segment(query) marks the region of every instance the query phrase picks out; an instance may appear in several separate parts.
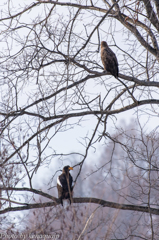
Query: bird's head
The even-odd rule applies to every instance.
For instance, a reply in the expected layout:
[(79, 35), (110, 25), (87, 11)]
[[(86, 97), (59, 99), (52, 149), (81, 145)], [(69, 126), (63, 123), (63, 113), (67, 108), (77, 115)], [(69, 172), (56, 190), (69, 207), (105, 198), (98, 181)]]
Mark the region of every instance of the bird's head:
[(63, 173), (68, 174), (70, 170), (73, 170), (73, 167), (71, 167), (68, 165), (69, 166), (65, 166), (63, 169)]
[(103, 47), (107, 47), (108, 46), (106, 42), (104, 41), (102, 41), (101, 44), (101, 49)]

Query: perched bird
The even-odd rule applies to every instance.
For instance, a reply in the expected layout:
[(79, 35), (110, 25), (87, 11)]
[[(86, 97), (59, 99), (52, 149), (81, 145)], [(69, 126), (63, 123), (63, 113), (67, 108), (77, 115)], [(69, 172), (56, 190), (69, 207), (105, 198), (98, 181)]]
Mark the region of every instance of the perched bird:
[(112, 50), (110, 49), (105, 41), (102, 41), (101, 44), (101, 58), (104, 68), (104, 70), (110, 73), (116, 78), (118, 78), (118, 71), (119, 73), (118, 66), (118, 62), (116, 56)]
[(57, 177), (57, 184), (58, 194), (58, 198), (59, 198), (62, 205), (63, 207), (63, 199), (69, 199), (71, 205), (71, 199), (73, 195), (73, 187), (72, 185), (73, 179), (70, 173), (68, 172), (71, 170), (73, 170), (73, 168), (69, 166), (65, 166), (63, 169), (62, 174)]

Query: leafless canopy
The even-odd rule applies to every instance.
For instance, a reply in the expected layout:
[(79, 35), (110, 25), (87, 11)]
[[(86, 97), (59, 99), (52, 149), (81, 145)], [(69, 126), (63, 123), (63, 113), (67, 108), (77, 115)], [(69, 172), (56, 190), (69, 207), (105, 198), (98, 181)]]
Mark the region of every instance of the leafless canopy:
[[(158, 132), (159, 80), (159, 0), (79, 0), (63, 1), (1, 0), (0, 25), (0, 84), (1, 88), (0, 95), (0, 192), (1, 220), (4, 231), (15, 228), (9, 219), (7, 223), (4, 215), (8, 212), (19, 211), (37, 208), (54, 211), (55, 223), (60, 217), (55, 210), (59, 208), (55, 181), (60, 169), (67, 165), (74, 166), (74, 195), (73, 212), (71, 216), (76, 216), (76, 223), (83, 222), (74, 228), (72, 239), (81, 239), (94, 233), (95, 229), (101, 232), (101, 239), (121, 238), (126, 239), (159, 239), (159, 223), (155, 215), (159, 215), (158, 195), (159, 189), (158, 184), (159, 156), (158, 152), (159, 140)], [(119, 75), (117, 80), (107, 72), (103, 72), (103, 68), (100, 55), (100, 41), (106, 41), (117, 57), (119, 65)], [(75, 208), (89, 202), (92, 208), (86, 217), (81, 214), (77, 221), (79, 211)], [(46, 226), (47, 221), (41, 218), (39, 222), (47, 234), (53, 221)], [(98, 215), (98, 221), (92, 222), (98, 205), (104, 207)], [(129, 212), (133, 218), (132, 222), (127, 221), (123, 212)], [(119, 213), (124, 225), (118, 222)], [(103, 222), (107, 228), (100, 231)], [(125, 119), (124, 123), (120, 120)]]

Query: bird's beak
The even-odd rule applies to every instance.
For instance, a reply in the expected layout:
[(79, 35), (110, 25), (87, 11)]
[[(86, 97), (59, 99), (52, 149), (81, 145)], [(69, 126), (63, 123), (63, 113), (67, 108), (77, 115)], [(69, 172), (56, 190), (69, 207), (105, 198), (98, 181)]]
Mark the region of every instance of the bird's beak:
[(69, 170), (73, 170), (73, 167), (69, 167)]

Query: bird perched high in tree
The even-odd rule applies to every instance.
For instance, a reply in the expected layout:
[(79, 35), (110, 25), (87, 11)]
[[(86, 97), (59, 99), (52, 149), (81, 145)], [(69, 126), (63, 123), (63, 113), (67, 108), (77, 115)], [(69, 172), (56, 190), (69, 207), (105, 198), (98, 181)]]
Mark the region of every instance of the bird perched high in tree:
[(101, 44), (101, 58), (104, 68), (104, 70), (110, 73), (116, 78), (118, 78), (118, 71), (119, 73), (118, 66), (118, 62), (116, 56), (112, 50), (110, 49), (105, 41), (102, 41)]
[(73, 170), (73, 168), (69, 166), (65, 166), (63, 169), (62, 174), (58, 176), (57, 181), (58, 197), (59, 198), (62, 205), (63, 207), (63, 199), (69, 199), (71, 205), (71, 199), (73, 195), (73, 189), (72, 182), (73, 184), (73, 179), (70, 173), (68, 172), (71, 170)]

